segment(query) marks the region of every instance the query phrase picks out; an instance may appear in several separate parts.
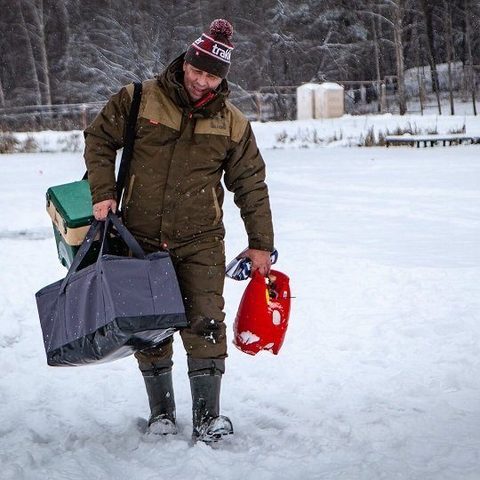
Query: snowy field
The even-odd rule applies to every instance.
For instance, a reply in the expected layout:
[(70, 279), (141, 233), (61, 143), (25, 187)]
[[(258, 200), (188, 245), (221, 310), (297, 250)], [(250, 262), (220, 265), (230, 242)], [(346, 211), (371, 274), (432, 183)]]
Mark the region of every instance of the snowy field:
[[(57, 260), (53, 236), (43, 201), (47, 187), (81, 178), (84, 168), (80, 153), (18, 154), (0, 156), (0, 245), (3, 255), (0, 277), (0, 477), (4, 480), (188, 480), (291, 480), (295, 479), (360, 480), (480, 480), (480, 147), (474, 146), (428, 148), (373, 148), (265, 149), (281, 270), (290, 275), (294, 300), (286, 341), (278, 357), (265, 352), (252, 358), (231, 347), (223, 386), (222, 411), (232, 419), (236, 433), (216, 450), (202, 444), (191, 446), (190, 398), (184, 353), (179, 338), (176, 343), (174, 376), (179, 432), (175, 438), (150, 438), (138, 432), (137, 418), (147, 416), (148, 408), (143, 382), (132, 357), (104, 365), (64, 369), (47, 367), (33, 293), (66, 273)], [(226, 198), (227, 256), (232, 257), (245, 247), (246, 240), (236, 207)], [(236, 309), (245, 284), (226, 280), (227, 320), (230, 335)]]

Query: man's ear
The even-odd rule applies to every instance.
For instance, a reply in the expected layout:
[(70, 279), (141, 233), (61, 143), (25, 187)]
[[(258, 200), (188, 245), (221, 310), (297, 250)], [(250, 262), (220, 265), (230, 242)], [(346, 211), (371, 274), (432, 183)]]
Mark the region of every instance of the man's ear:
[(186, 67), (187, 63), (185, 60), (183, 63), (183, 71), (185, 72), (186, 71)]

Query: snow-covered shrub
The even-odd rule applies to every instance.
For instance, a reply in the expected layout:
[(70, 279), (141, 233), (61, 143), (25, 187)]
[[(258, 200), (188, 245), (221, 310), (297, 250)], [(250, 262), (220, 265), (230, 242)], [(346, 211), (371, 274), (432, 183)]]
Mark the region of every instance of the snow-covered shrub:
[(288, 139), (288, 135), (286, 131), (284, 129), (283, 131), (277, 134), (276, 135), (276, 141), (279, 143), (286, 143), (287, 139)]
[(365, 135), (361, 134), (359, 142), (359, 146), (363, 146), (368, 147), (375, 146), (377, 145), (374, 128), (372, 125), (367, 131)]
[(8, 133), (0, 133), (0, 154), (11, 153), (15, 152), (17, 146), (19, 142), (17, 140), (12, 134)]
[(29, 136), (21, 143), (21, 145), (18, 151), (22, 153), (35, 153), (40, 151), (39, 146), (35, 139), (33, 137)]
[(465, 134), (466, 132), (466, 127), (465, 123), (461, 126), (463, 127), (452, 128), (448, 130), (448, 133), (451, 134)]
[(34, 153), (40, 151), (39, 145), (33, 137), (29, 135), (25, 139), (21, 140), (17, 139), (12, 133), (0, 133), (0, 154), (17, 153)]
[(59, 147), (60, 147), (60, 151), (65, 152), (73, 152), (71, 153), (81, 152), (83, 148), (83, 144), (82, 139), (80, 133), (76, 132), (69, 135), (65, 137), (60, 137), (57, 142)]

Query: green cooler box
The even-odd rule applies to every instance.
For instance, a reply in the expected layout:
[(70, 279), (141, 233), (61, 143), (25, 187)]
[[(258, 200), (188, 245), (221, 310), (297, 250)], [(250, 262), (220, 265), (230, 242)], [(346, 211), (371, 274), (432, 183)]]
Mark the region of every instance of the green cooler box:
[(92, 200), (89, 185), (87, 180), (84, 180), (52, 187), (47, 190), (47, 211), (52, 220), (59, 260), (65, 267), (69, 268), (77, 251), (82, 243), (89, 228), (94, 219), (92, 208)]

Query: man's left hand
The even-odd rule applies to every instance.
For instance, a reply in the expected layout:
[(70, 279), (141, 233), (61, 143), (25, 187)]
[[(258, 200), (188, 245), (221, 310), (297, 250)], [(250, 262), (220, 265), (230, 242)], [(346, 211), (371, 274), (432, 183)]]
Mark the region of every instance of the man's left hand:
[(257, 269), (262, 276), (267, 276), (270, 271), (271, 263), (270, 252), (262, 250), (252, 249), (247, 249), (243, 256), (247, 257), (251, 260), (252, 264), (252, 275)]

